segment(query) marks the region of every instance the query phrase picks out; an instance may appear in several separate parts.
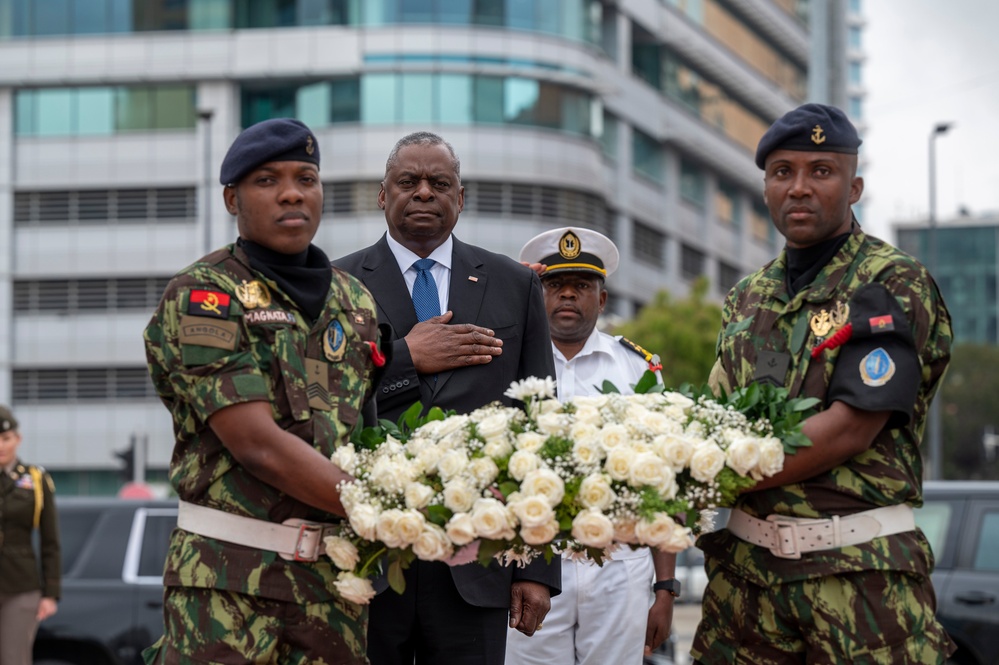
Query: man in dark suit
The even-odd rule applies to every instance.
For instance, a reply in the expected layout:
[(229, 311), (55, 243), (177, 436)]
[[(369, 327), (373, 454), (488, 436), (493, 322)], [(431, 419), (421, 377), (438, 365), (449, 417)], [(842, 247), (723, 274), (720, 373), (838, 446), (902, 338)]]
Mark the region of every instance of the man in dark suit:
[[(464, 203), (459, 161), (451, 145), (435, 134), (420, 131), (400, 139), (389, 156), (378, 202), (385, 213), (389, 232), (374, 245), (333, 262), (361, 280), (376, 298), (379, 321), (393, 326), (392, 355), (376, 393), (379, 418), (394, 419), (416, 401), (464, 413), (496, 400), (511, 403), (503, 394), (513, 381), (531, 376), (555, 376), (547, 319), (538, 275), (513, 260), (464, 243), (451, 235)], [(406, 573), (406, 593), (382, 592), (371, 602), (368, 644), (372, 665), (413, 665), (458, 665), (503, 665), (508, 611), (510, 627), (532, 636), (550, 608), (550, 596), (560, 591), (560, 562), (536, 561), (524, 568), (468, 564), (451, 568), (441, 563), (415, 562)]]

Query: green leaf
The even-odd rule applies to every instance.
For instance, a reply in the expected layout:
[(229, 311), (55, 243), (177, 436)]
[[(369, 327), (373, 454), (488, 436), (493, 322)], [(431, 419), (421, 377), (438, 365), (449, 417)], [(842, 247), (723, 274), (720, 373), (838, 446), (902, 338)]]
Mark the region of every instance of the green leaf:
[(433, 504), (427, 507), (427, 519), (431, 522), (439, 526), (444, 527), (453, 515), (452, 511), (444, 506)]
[(497, 541), (482, 539), (480, 542), (478, 554), (478, 562), (485, 567), (489, 565), (497, 553), (507, 548), (502, 541)]
[(399, 560), (395, 560), (389, 566), (387, 575), (389, 586), (397, 593), (401, 595), (405, 590), (405, 580), (403, 572), (403, 563)]
[(611, 382), (605, 379), (599, 391), (603, 394), (620, 394), (620, 390)]
[(635, 385), (633, 390), (637, 394), (644, 394), (650, 391), (651, 389), (659, 384), (657, 377), (651, 370), (646, 370)]
[(512, 481), (507, 481), (500, 484), (498, 488), (501, 494), (506, 498), (515, 492), (519, 490), (519, 483)]
[(423, 410), (423, 406), (421, 402), (417, 401), (406, 410), (400, 416), (398, 425), (400, 430), (407, 431), (411, 431), (417, 427), (419, 423), (420, 415)]

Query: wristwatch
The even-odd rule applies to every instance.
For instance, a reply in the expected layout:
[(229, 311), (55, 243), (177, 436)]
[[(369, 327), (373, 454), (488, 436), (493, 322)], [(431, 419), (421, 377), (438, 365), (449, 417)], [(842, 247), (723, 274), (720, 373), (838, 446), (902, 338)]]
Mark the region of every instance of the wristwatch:
[(681, 585), (680, 581), (674, 578), (671, 578), (666, 580), (658, 581), (653, 584), (653, 590), (655, 591), (666, 590), (674, 598), (679, 599), (681, 592)]

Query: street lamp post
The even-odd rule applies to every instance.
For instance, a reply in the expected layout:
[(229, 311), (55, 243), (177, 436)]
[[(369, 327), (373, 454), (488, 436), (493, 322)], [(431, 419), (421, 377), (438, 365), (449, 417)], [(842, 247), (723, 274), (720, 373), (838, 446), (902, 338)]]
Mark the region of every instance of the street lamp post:
[(203, 138), (204, 152), (203, 161), (204, 177), (202, 202), (204, 255), (210, 253), (213, 248), (211, 233), (211, 210), (210, 195), (212, 188), (211, 161), (211, 123), (214, 113), (212, 109), (198, 109), (197, 114), (199, 119), (203, 121)]
[[(935, 125), (929, 136), (929, 205), (928, 228), (928, 252), (927, 269), (934, 276), (938, 266), (938, 253), (936, 211), (936, 138), (945, 133), (954, 125), (949, 122), (943, 122)], [(929, 406), (928, 421), (928, 431), (930, 459), (929, 479), (942, 480), (942, 435), (940, 407), (941, 397), (941, 392), (939, 387), (937, 393)]]

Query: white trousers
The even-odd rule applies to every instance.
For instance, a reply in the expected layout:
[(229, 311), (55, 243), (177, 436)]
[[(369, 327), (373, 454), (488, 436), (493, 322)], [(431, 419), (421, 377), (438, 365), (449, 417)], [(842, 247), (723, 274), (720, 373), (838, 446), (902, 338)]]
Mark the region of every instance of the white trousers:
[(645, 549), (645, 556), (608, 561), (602, 567), (589, 562), (574, 562), (563, 558), (562, 567), (562, 593), (551, 599), (551, 609), (543, 622), (543, 629), (528, 637), (513, 628), (508, 631), (506, 665), (642, 665), (649, 608), (655, 599), (652, 587), (654, 572), (651, 554)]

